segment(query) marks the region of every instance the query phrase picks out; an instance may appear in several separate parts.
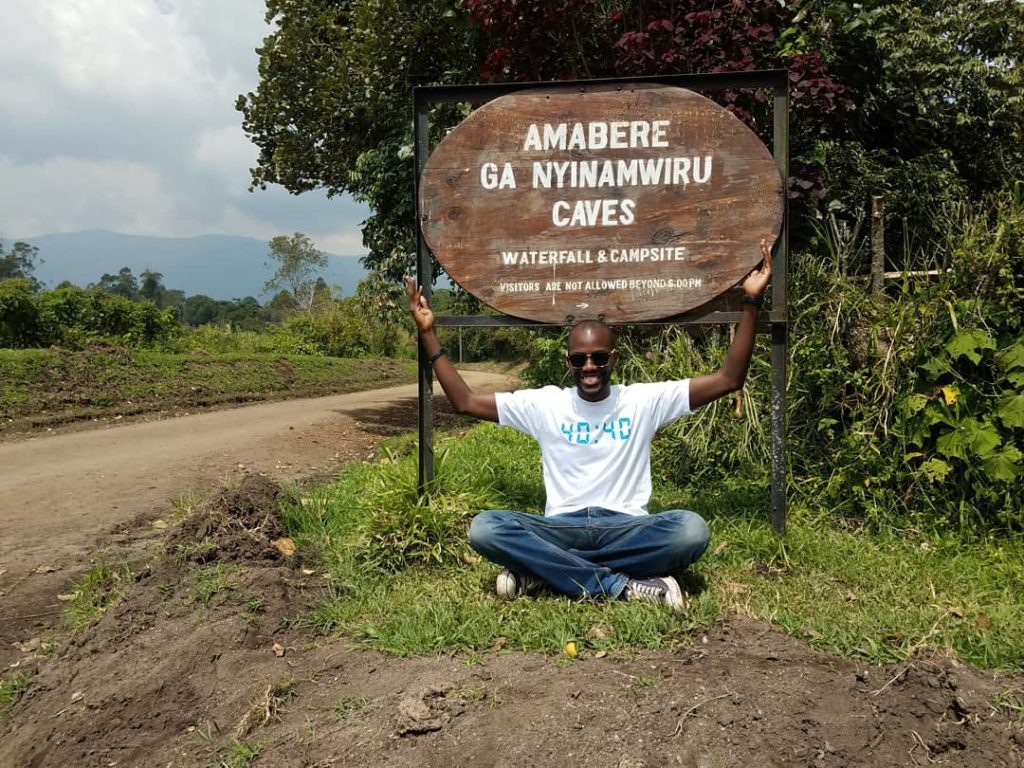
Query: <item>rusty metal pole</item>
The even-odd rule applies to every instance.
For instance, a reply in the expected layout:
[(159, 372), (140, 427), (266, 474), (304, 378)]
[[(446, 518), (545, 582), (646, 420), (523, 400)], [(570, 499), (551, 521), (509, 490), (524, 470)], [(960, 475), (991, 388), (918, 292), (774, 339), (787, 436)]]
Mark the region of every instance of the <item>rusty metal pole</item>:
[[(777, 532), (784, 534), (787, 514), (786, 437), (786, 375), (788, 332), (788, 316), (771, 322), (771, 438), (772, 482), (771, 486), (772, 524)], [(774, 88), (773, 153), (777, 167), (783, 180), (783, 194), (785, 198), (782, 227), (776, 248), (771, 286), (772, 313), (787, 313), (788, 251), (789, 106), (788, 77), (785, 85)]]
[[(415, 164), (416, 170), (414, 188), (416, 210), (417, 284), (423, 288), (423, 295), (429, 300), (432, 293), (432, 268), (431, 255), (422, 235), (420, 215), (419, 188), (421, 174), (429, 156), (429, 125), (428, 100), (421, 97), (421, 90), (416, 87), (414, 91), (415, 123)], [(418, 415), (419, 459), (418, 492), (421, 497), (434, 476), (433, 449), (432, 445), (433, 429), (433, 382), (432, 367), (421, 344), (418, 340)]]
[(884, 222), (884, 204), (881, 196), (871, 196), (871, 293), (876, 296), (881, 295), (883, 288), (885, 265)]

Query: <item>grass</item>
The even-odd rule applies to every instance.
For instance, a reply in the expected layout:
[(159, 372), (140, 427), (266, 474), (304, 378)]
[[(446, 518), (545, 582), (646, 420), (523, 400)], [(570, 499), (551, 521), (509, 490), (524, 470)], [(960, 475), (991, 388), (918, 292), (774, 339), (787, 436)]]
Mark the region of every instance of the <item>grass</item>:
[(241, 741), (236, 739), (223, 746), (215, 749), (216, 757), (208, 764), (212, 768), (247, 768), (252, 765), (262, 750), (263, 746), (262, 742), (251, 742)]
[(673, 648), (690, 644), (696, 633), (731, 615), (749, 615), (775, 624), (819, 649), (875, 663), (893, 662), (930, 648), (946, 649), (983, 668), (1024, 669), (1024, 609), (1018, 597), (1024, 592), (1024, 539), (968, 542), (899, 530), (879, 534), (833, 524), (808, 510), (793, 510), (785, 538), (777, 536), (768, 523), (769, 500), (761, 482), (738, 483), (695, 500), (669, 485), (656, 487), (657, 508), (692, 507), (707, 515), (712, 532), (711, 549), (685, 579), (694, 597), (683, 616), (631, 603), (576, 601), (554, 596), (508, 602), (497, 601), (492, 587), (498, 568), (475, 557), (466, 546), (466, 529), (474, 511), (491, 506), (537, 510), (544, 499), (537, 450), (531, 439), (487, 424), (459, 436), (436, 441), (437, 475), (429, 507), (416, 497), (416, 462), (411, 452), (387, 451), (379, 463), (350, 466), (336, 483), (285, 509), (286, 524), (299, 546), (331, 574), (329, 596), (307, 620), (323, 631), (341, 633), (366, 646), (402, 656), (464, 652), (470, 655), (502, 649), (558, 654), (571, 639), (582, 654), (629, 654), (640, 648)]
[(713, 567), (712, 585), (724, 610), (770, 620), (821, 649), (878, 663), (902, 660), (925, 648), (947, 649), (983, 668), (1024, 668), (1024, 651), (1018, 639), (1024, 628), (1024, 608), (1018, 599), (1024, 588), (1024, 546), (1019, 540), (998, 545), (892, 534), (874, 535), (796, 521), (782, 542), (760, 522), (719, 519), (714, 527), (717, 546), (726, 545)]
[(297, 695), (296, 685), (295, 681), (279, 681), (269, 685), (253, 702), (236, 726), (232, 739), (220, 740), (213, 736), (215, 724), (210, 724), (204, 729), (199, 729), (197, 736), (213, 757), (207, 765), (211, 768), (247, 768), (256, 760), (263, 748), (263, 742), (247, 740), (251, 732), (273, 721), (279, 720), (285, 703)]
[(265, 610), (265, 599), (261, 596), (255, 595), (247, 598), (243, 601), (243, 609), (241, 615), (243, 619), (246, 623), (254, 623)]
[(0, 679), (0, 718), (5, 717), (21, 697), (31, 684), (31, 677), (24, 673), (18, 673), (8, 678)]
[(113, 566), (101, 560), (74, 585), (72, 591), (73, 596), (64, 610), (65, 621), (73, 632), (77, 632), (88, 626), (111, 605), (123, 596), (125, 587), (131, 583), (133, 575), (130, 566), (126, 563)]
[(363, 697), (347, 697), (340, 700), (333, 708), (334, 714), (340, 719), (345, 719), (352, 713), (360, 711), (366, 707), (368, 703), (367, 699)]
[(187, 490), (182, 494), (171, 501), (170, 521), (175, 523), (179, 522), (189, 515), (196, 507), (210, 495), (210, 491), (204, 492), (193, 488)]
[(174, 548), (174, 557), (178, 562), (183, 563), (191, 561), (202, 562), (216, 550), (217, 546), (212, 537), (207, 536), (202, 539), (194, 542), (192, 541), (176, 544)]
[(204, 353), (169, 353), (102, 346), (79, 351), (59, 349), (0, 350), (0, 432), (30, 429), (81, 420), (114, 418), (164, 411), (189, 411), (224, 404), (340, 393), (415, 381), (415, 361), (373, 358), (347, 359), (278, 354)]
[(1014, 714), (1019, 721), (1024, 721), (1024, 689), (1006, 689), (996, 694), (992, 703), (993, 708), (997, 711), (1001, 711)]
[(235, 584), (231, 578), (240, 571), (240, 566), (232, 564), (218, 563), (197, 568), (190, 572), (187, 577), (190, 585), (188, 596), (191, 601), (208, 607), (213, 604), (223, 602), (227, 594), (235, 590)]

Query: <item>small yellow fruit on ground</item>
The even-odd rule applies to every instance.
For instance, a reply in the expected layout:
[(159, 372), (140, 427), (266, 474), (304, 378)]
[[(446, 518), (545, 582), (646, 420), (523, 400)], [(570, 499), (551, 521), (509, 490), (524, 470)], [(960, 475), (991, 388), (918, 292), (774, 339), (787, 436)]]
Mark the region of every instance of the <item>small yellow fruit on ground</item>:
[(578, 654), (575, 642), (570, 641), (566, 643), (564, 649), (564, 653), (572, 658), (576, 658)]

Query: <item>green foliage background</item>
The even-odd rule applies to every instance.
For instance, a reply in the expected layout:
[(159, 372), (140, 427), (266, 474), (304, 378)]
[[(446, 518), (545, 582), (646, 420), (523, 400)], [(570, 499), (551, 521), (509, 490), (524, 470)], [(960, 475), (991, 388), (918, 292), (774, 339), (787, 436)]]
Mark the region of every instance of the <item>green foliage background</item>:
[[(941, 233), (940, 204), (968, 200), (976, 203), (1011, 179), (1024, 177), (1024, 64), (1024, 6), (1014, 0), (932, 0), (925, 2), (814, 0), (783, 4), (768, 0), (723, 5), (709, 0), (429, 0), (412, 4), (388, 0), (267, 0), (267, 18), (277, 26), (260, 50), (260, 84), (237, 101), (245, 129), (260, 151), (253, 185), (280, 184), (294, 193), (319, 187), (331, 194), (348, 192), (374, 209), (364, 231), (369, 263), (381, 278), (374, 290), (398, 291), (394, 280), (411, 267), (413, 254), (412, 86), (423, 85), (708, 72), (780, 67), (791, 70), (792, 238), (799, 249), (813, 239), (813, 211), (830, 202), (853, 214), (873, 195), (881, 195), (895, 222), (907, 225), (889, 244), (889, 259), (927, 259), (926, 249)], [(712, 94), (761, 133), (771, 120), (756, 94)], [(472, 107), (468, 104), (435, 108), (431, 113), (434, 143)]]
[[(821, 515), (865, 522), (877, 528), (893, 526), (955, 532), (968, 537), (1024, 530), (1022, 451), (1024, 444), (1024, 205), (1019, 187), (988, 197), (978, 209), (962, 204), (943, 209), (946, 237), (931, 250), (937, 273), (931, 278), (892, 281), (880, 296), (872, 293), (867, 279), (848, 276), (847, 261), (856, 258), (857, 243), (830, 241), (794, 254), (791, 266), (792, 320), (788, 385), (787, 452), (793, 501)], [(769, 458), (768, 343), (759, 339), (739, 410), (732, 399), (719, 400), (663, 431), (653, 450), (660, 476), (699, 497), (701, 490), (741, 488), (767, 499)], [(696, 337), (671, 328), (656, 334), (632, 329), (617, 340), (623, 359), (618, 372), (621, 381), (679, 378), (710, 372), (719, 366), (729, 340), (718, 331)], [(564, 382), (564, 341), (538, 339), (533, 348), (541, 353), (526, 377), (536, 384)], [(839, 229), (821, 227), (822, 239)]]

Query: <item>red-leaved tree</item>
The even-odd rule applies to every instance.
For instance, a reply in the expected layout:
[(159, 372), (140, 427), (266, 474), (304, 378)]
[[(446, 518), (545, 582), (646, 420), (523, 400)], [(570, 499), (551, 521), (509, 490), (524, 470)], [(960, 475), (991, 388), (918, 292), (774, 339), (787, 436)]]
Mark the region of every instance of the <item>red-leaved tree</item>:
[[(837, 120), (852, 105), (848, 88), (829, 74), (820, 51), (808, 49), (806, 40), (793, 43), (794, 10), (773, 0), (734, 0), (726, 3), (704, 0), (463, 0), (470, 22), (486, 36), (487, 51), (481, 75), (489, 81), (538, 81), (620, 76), (651, 76), (690, 73), (717, 73), (786, 67), (790, 73), (790, 104), (794, 119), (794, 160), (790, 188), (792, 197), (823, 193), (820, 171), (802, 155), (826, 125)], [(768, 133), (771, 115), (766, 91), (753, 90), (710, 94), (763, 137)]]

